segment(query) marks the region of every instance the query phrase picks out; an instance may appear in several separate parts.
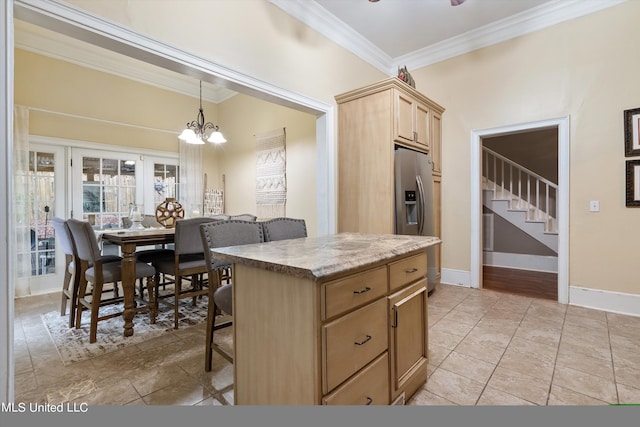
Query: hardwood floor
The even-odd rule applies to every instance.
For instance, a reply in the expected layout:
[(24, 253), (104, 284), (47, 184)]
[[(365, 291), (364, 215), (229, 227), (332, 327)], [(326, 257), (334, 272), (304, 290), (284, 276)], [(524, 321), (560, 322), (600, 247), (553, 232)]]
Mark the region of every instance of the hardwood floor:
[(557, 287), (557, 273), (552, 273), (488, 266), (483, 266), (483, 288), (492, 290), (512, 293), (524, 296), (553, 300), (557, 301), (558, 296)]

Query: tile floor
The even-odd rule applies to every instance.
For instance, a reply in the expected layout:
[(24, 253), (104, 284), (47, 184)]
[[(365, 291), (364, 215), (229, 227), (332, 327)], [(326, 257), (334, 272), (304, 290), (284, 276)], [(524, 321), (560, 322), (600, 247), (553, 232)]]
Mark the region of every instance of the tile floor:
[[(561, 304), (551, 301), (442, 284), (429, 298), (429, 377), (427, 383), (406, 403), (410, 405), (598, 405), (640, 403), (640, 318)], [(17, 402), (59, 403), (64, 402), (85, 402), (91, 405), (233, 405), (233, 366), (214, 352), (214, 369), (209, 374), (203, 370), (203, 327), (183, 328), (156, 339), (100, 357), (64, 367), (39, 315), (59, 308), (59, 294), (21, 298), (15, 301), (15, 393)]]

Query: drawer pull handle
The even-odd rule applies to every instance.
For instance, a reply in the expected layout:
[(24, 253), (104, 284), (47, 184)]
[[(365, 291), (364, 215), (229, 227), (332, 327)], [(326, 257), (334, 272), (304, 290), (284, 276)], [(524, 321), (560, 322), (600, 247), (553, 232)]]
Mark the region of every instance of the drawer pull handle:
[(410, 268), (412, 269), (407, 269), (406, 268), (405, 273), (409, 274), (417, 272), (419, 270), (416, 268)]
[(365, 293), (371, 290), (371, 288), (369, 287), (365, 287), (364, 289), (358, 290), (354, 290), (353, 293), (356, 294), (360, 294)]
[(358, 342), (357, 340), (355, 343), (355, 345), (363, 345), (368, 342), (368, 341), (372, 339), (372, 336), (368, 335), (365, 336), (367, 337), (363, 340)]
[(367, 396), (367, 400), (366, 405), (371, 405), (373, 401), (373, 399), (372, 398)]

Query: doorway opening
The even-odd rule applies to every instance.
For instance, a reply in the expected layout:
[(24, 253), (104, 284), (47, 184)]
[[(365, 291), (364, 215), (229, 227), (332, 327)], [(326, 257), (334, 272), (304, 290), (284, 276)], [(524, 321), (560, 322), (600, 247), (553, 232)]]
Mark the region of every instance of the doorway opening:
[(557, 301), (557, 259), (558, 237), (557, 231), (558, 155), (558, 133), (555, 127), (482, 138), (483, 267), (482, 272), (482, 282), (484, 288)]
[(471, 287), (483, 287), (530, 295), (533, 291), (537, 297), (557, 300), (562, 303), (568, 303), (568, 255), (569, 119), (567, 117), (476, 131), (472, 132), (471, 204), (472, 208), (471, 263)]

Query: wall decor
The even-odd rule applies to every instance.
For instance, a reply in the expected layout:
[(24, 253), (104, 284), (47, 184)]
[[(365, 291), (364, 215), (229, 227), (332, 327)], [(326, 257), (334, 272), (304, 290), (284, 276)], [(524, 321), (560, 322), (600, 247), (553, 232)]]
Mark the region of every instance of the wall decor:
[(286, 135), (285, 128), (280, 128), (272, 131), (256, 134), (256, 215), (261, 219), (280, 217), (285, 216), (287, 190), (286, 175)]
[(628, 160), (626, 163), (626, 207), (640, 207), (640, 159), (638, 160)]
[(624, 113), (625, 146), (625, 156), (629, 157), (632, 156), (640, 156), (640, 107), (635, 109), (625, 110)]

